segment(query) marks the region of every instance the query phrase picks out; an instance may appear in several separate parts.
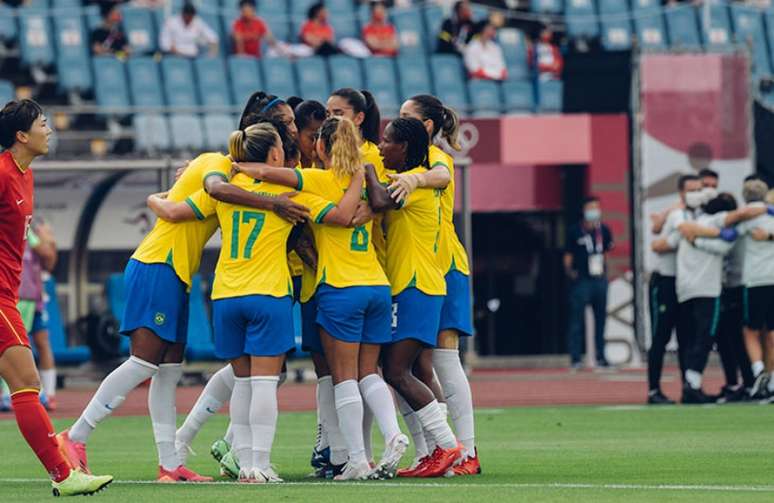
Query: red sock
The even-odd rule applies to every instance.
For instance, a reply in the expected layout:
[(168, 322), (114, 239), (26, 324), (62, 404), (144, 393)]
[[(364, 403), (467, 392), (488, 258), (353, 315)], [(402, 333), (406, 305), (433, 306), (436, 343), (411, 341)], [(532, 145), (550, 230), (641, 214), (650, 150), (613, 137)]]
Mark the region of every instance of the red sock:
[(19, 429), (27, 442), (46, 469), (53, 480), (60, 482), (68, 477), (70, 473), (70, 467), (59, 451), (54, 429), (46, 411), (40, 403), (38, 390), (21, 390), (11, 395), (12, 405)]

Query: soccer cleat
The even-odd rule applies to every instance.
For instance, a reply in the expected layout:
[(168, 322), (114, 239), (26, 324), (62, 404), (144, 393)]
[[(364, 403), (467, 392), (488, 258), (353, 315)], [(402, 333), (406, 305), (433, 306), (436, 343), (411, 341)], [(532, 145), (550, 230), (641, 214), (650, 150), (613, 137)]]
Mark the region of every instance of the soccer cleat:
[(334, 477), (333, 481), (362, 480), (368, 479), (372, 472), (372, 470), (367, 462), (359, 464), (355, 464), (347, 462), (342, 473)]
[(721, 390), (721, 393), (716, 402), (719, 404), (739, 402), (745, 401), (747, 396), (747, 392), (745, 388), (741, 385), (735, 386), (730, 386), (724, 385)]
[(429, 478), (443, 476), (461, 456), (462, 446), (459, 442), (455, 448), (447, 449), (443, 449), (440, 447), (436, 447), (431, 456), (430, 461), (423, 470), (418, 472), (415, 476), (422, 478)]
[(312, 456), (310, 462), (311, 466), (316, 469), (322, 468), (330, 463), (330, 448), (326, 446), (323, 450), (319, 450), (315, 447), (312, 452)]
[(760, 372), (755, 378), (754, 382), (750, 391), (750, 396), (754, 399), (758, 399), (765, 398), (769, 378), (769, 374), (765, 372)]
[(403, 434), (398, 434), (391, 440), (386, 449), (378, 466), (376, 466), (370, 478), (375, 479), (391, 479), (395, 477), (398, 466), (405, 452), (409, 445), (409, 440), (407, 436)]
[(280, 478), (274, 470), (270, 467), (271, 468), (263, 469), (253, 468), (251, 471), (250, 477), (253, 481), (253, 483), (280, 483), (285, 481)]
[(160, 466), (159, 467), (159, 474), (157, 478), (157, 482), (162, 483), (194, 482), (209, 482), (213, 481), (213, 477), (202, 476), (181, 465), (174, 470), (167, 470)]
[(419, 472), (424, 470), (431, 459), (429, 455), (420, 458), (415, 460), (412, 464), (410, 468), (401, 469), (397, 471), (396, 475), (399, 477), (411, 478), (416, 477)]
[(234, 455), (232, 451), (228, 451), (222, 458), (219, 463), (220, 467), (220, 471), (221, 475), (233, 479), (238, 479), (240, 476), (240, 467), (238, 461)]
[(86, 445), (82, 443), (72, 441), (69, 437), (69, 429), (62, 432), (56, 436), (57, 441), (59, 445), (59, 451), (73, 469), (78, 469), (86, 474), (91, 474), (88, 466), (86, 450)]
[(64, 496), (91, 495), (103, 489), (113, 481), (113, 476), (109, 475), (101, 476), (96, 476), (84, 473), (77, 469), (72, 469), (69, 476), (64, 480), (60, 482), (52, 481), (52, 491), (54, 496)]
[(476, 475), (481, 474), (481, 469), (478, 456), (477, 455), (477, 448), (474, 456), (466, 456), (462, 462), (451, 468), (454, 476), (467, 475)]
[(218, 439), (211, 445), (210, 452), (213, 458), (219, 463), (223, 458), (231, 449), (230, 444), (224, 439)]
[(331, 464), (333, 463), (328, 463), (328, 464), (316, 470), (313, 474), (315, 478), (331, 480), (337, 476), (343, 473), (343, 472), (347, 464), (335, 465)]
[(254, 472), (251, 470), (244, 470), (240, 469), (236, 478), (238, 483), (247, 484), (255, 483), (257, 482), (254, 476)]
[(675, 404), (675, 401), (670, 399), (661, 392), (661, 390), (657, 390), (648, 394), (647, 403), (651, 405), (671, 405)]
[(715, 403), (715, 400), (708, 396), (700, 389), (694, 389), (688, 386), (683, 388), (682, 400), (680, 401), (684, 404), (702, 404)]

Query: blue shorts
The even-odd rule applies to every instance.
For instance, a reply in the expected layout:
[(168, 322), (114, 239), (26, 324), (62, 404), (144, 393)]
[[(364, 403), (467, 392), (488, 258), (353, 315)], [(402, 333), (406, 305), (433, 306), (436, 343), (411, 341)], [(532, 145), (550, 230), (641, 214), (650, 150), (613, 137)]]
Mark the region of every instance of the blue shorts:
[(396, 342), (407, 339), (414, 339), (434, 348), (437, 344), (441, 312), (445, 297), (441, 295), (428, 295), (416, 288), (407, 288), (393, 298), (393, 308), (392, 325), (393, 341)]
[(295, 347), (295, 336), (292, 309), (293, 300), (290, 296), (276, 297), (265, 295), (250, 295), (213, 300), (213, 322), (215, 334), (215, 353), (218, 358), (229, 360), (237, 358), (246, 354), (252, 356), (276, 356), (284, 354)]
[(294, 303), (300, 303), (300, 297), (302, 285), (302, 275), (292, 276), (293, 295), (293, 299)]
[(340, 341), (370, 344), (385, 344), (391, 342), (391, 298), (389, 286), (357, 286), (338, 288), (323, 284), (319, 286), (315, 295), (318, 303), (316, 322), (328, 333)]
[(146, 328), (152, 331), (160, 338), (171, 343), (186, 343), (188, 330), (189, 308), (189, 297), (186, 284), (180, 280), (171, 266), (159, 263), (147, 264), (131, 258), (124, 271), (126, 306), (120, 329), (120, 334), (127, 335), (139, 328)]
[(40, 331), (48, 331), (48, 322), (49, 318), (48, 313), (45, 308), (40, 311), (36, 310), (33, 321), (32, 326), (29, 332), (30, 334), (34, 334)]
[(312, 296), (307, 302), (301, 304), (302, 332), (302, 350), (322, 354), (323, 352), (319, 331), (316, 319), (317, 317), (317, 303), (316, 296)]
[(444, 299), (439, 327), (439, 331), (453, 329), (458, 331), (461, 336), (473, 336), (472, 310), (470, 292), (470, 277), (456, 270), (452, 270), (445, 275), (447, 290), (447, 294)]

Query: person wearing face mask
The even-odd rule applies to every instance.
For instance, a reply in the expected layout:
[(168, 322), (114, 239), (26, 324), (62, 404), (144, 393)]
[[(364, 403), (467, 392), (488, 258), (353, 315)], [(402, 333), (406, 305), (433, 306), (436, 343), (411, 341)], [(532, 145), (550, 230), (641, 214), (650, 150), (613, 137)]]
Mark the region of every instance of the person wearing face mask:
[(717, 172), (708, 168), (704, 168), (699, 171), (698, 175), (701, 181), (703, 188), (709, 188), (714, 189), (714, 191), (712, 199), (717, 196), (717, 191), (719, 184), (719, 176)]
[(605, 356), (605, 346), (604, 333), (605, 327), (608, 283), (606, 276), (605, 254), (613, 248), (613, 240), (609, 227), (601, 222), (601, 210), (598, 198), (592, 196), (585, 199), (583, 207), (583, 221), (577, 226), (570, 229), (567, 240), (567, 248), (564, 255), (564, 265), (566, 273), (571, 282), (570, 289), (568, 335), (568, 347), (571, 358), (571, 365), (574, 370), (582, 367), (581, 360), (585, 320), (584, 315), (586, 306), (590, 304), (594, 312), (595, 326), (595, 342), (597, 366), (605, 368), (609, 366)]

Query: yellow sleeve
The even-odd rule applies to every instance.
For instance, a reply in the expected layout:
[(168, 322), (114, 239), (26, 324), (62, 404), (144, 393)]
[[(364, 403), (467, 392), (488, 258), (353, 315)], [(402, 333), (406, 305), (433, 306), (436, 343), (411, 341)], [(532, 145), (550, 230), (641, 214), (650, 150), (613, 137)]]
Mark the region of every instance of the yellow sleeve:
[(294, 201), (309, 208), (312, 221), (316, 223), (322, 223), (324, 218), (330, 211), (336, 207), (336, 204), (324, 198), (308, 192), (302, 192), (293, 198)]
[(207, 164), (202, 171), (203, 175), (201, 181), (203, 186), (206, 179), (211, 176), (217, 176), (227, 182), (230, 180), (232, 164), (230, 159), (220, 154), (213, 154), (211, 159), (207, 159)]
[(210, 197), (204, 189), (201, 189), (185, 199), (185, 203), (189, 205), (194, 212), (198, 220), (203, 220), (216, 213), (216, 209), (217, 201)]
[(324, 198), (331, 198), (331, 189), (335, 189), (334, 184), (331, 183), (331, 179), (332, 173), (325, 170), (317, 169), (306, 169), (302, 170), (296, 169), (295, 171), (298, 181), (296, 190), (311, 193)]
[(449, 155), (439, 148), (434, 146), (429, 149), (428, 157), (430, 169), (440, 166), (446, 167), (449, 173), (453, 175), (453, 164), (451, 160)]

